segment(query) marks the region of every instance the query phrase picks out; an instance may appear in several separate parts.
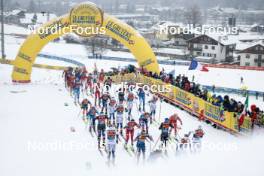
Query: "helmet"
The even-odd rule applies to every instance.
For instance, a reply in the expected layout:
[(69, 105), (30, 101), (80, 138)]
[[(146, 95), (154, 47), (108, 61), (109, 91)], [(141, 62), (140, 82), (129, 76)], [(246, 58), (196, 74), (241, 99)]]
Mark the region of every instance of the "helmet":
[(146, 133), (146, 130), (145, 129), (142, 129), (141, 133), (144, 133), (142, 134)]
[(200, 125), (199, 124), (198, 129), (202, 129), (202, 126)]
[(164, 121), (165, 122), (169, 122), (169, 118), (165, 118)]
[(130, 120), (133, 122), (136, 120), (132, 119)]

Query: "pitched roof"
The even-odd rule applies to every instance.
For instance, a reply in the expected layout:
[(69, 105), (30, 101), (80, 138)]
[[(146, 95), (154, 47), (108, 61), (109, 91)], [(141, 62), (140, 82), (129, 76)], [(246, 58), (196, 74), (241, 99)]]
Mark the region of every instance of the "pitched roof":
[(251, 53), (251, 51), (249, 51), (256, 47), (259, 46), (263, 49), (259, 51), (258, 50), (258, 54), (264, 54), (264, 41), (257, 41), (259, 42), (255, 42), (250, 45), (249, 46), (245, 48), (241, 51), (238, 53)]

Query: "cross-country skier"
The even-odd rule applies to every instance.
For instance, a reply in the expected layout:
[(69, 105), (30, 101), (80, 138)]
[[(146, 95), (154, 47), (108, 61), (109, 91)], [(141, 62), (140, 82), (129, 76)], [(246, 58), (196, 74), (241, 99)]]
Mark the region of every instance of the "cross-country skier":
[(138, 91), (137, 96), (138, 94), (139, 100), (139, 111), (141, 111), (142, 110), (142, 106), (143, 106), (143, 111), (145, 111), (145, 90), (144, 92), (143, 88), (139, 88)]
[(116, 103), (116, 99), (115, 101), (114, 97), (112, 97), (109, 103), (108, 109), (109, 117), (109, 123), (113, 124), (114, 126), (115, 124), (115, 117)]
[(169, 122), (173, 127), (175, 136), (177, 136), (177, 132), (179, 132), (177, 130), (179, 129), (178, 125), (178, 121), (182, 126), (182, 121), (178, 115), (179, 114), (175, 113), (174, 114), (170, 116), (169, 121)]
[(180, 138), (177, 145), (176, 146), (176, 151), (182, 150), (180, 151), (186, 151), (189, 147), (190, 149), (190, 143), (191, 145), (190, 140), (190, 136), (191, 132), (188, 133), (183, 135), (185, 136), (181, 138)]
[(150, 115), (150, 121), (151, 125), (153, 120), (155, 121), (156, 109), (157, 106), (156, 105), (158, 98), (156, 96), (152, 96), (154, 97), (149, 101), (150, 113), (151, 117)]
[(96, 115), (98, 114), (98, 111), (97, 111), (95, 106), (92, 106), (87, 113), (87, 117), (89, 120), (89, 130), (91, 133), (93, 128), (94, 133), (96, 133), (95, 126)]
[(133, 93), (134, 92), (129, 92), (127, 96), (127, 106), (128, 116), (128, 120), (130, 120), (131, 116), (131, 114), (132, 110), (135, 97)]
[(193, 152), (199, 152), (201, 149), (201, 141), (204, 135), (204, 132), (200, 124), (198, 127), (194, 132), (192, 138), (192, 144), (191, 148)]
[(118, 99), (119, 103), (123, 104), (124, 100), (125, 100), (125, 96), (124, 89), (120, 88), (118, 91)]
[(86, 85), (87, 79), (87, 71), (85, 67), (84, 66), (81, 70), (81, 76), (80, 77), (82, 85), (82, 91), (84, 91)]
[(105, 86), (107, 91), (109, 91), (110, 87), (111, 89), (112, 83), (112, 79), (110, 77), (106, 77), (108, 78), (104, 81), (104, 86)]
[(101, 104), (100, 101), (100, 83), (95, 83), (93, 84), (94, 86), (93, 90), (94, 89), (95, 90), (94, 95), (95, 99), (94, 97), (95, 102), (95, 106), (99, 105), (99, 108)]
[(165, 118), (164, 122), (161, 123), (159, 129), (160, 131), (161, 129), (161, 134), (160, 138), (162, 143), (161, 146), (162, 148), (163, 146), (164, 145), (166, 149), (167, 145), (167, 142), (169, 138), (169, 132), (170, 128), (173, 128), (172, 124), (169, 123), (169, 119), (167, 118)]
[(148, 122), (149, 120), (148, 119), (150, 118), (150, 114), (147, 112), (143, 112), (145, 113), (142, 113), (139, 119), (139, 123), (140, 127), (146, 131), (148, 134)]
[(112, 155), (112, 164), (116, 163), (115, 162), (115, 156), (116, 146), (118, 139), (117, 133), (115, 127), (111, 124), (110, 124), (106, 131), (107, 146), (108, 158), (108, 164), (110, 164), (111, 157)]
[(75, 71), (75, 78), (81, 81), (81, 69), (80, 68), (76, 68)]
[(83, 112), (83, 116), (85, 116), (87, 113), (88, 109), (88, 105), (91, 105), (91, 102), (86, 98), (82, 100), (84, 101), (81, 102), (81, 108)]
[(116, 119), (117, 129), (122, 136), (123, 134), (123, 129), (122, 131), (123, 125), (124, 109), (125, 111), (123, 104), (119, 103), (121, 104), (118, 104), (115, 111), (116, 111)]
[(93, 74), (92, 75), (93, 79), (93, 83), (97, 83), (98, 81), (98, 73), (97, 68), (94, 68)]
[(101, 138), (102, 136), (102, 145), (105, 146), (105, 134), (106, 126), (108, 118), (106, 114), (105, 116), (105, 114), (101, 112), (96, 118), (97, 122), (98, 121), (97, 125), (98, 139), (98, 148), (100, 148)]
[(75, 77), (75, 80), (73, 88), (74, 98), (74, 103), (77, 104), (78, 103), (79, 105), (80, 102), (79, 97), (80, 99), (80, 93), (81, 85), (82, 85), (80, 77)]
[(109, 101), (111, 97), (110, 98), (109, 92), (105, 92), (105, 94), (104, 92), (100, 98), (102, 106), (101, 111), (102, 113), (105, 109), (105, 114), (107, 114), (107, 109), (108, 111), (107, 107), (108, 101)]
[(63, 71), (63, 75), (62, 76), (64, 77), (65, 85), (66, 88), (69, 87), (68, 82), (69, 76), (72, 75), (72, 71), (73, 71), (72, 67), (71, 67), (67, 68), (67, 69)]
[(90, 92), (92, 95), (93, 91), (92, 77), (92, 75), (93, 74), (89, 73), (86, 80), (86, 86), (85, 84), (86, 93), (88, 93), (88, 87)]
[(136, 123), (134, 119), (131, 119), (124, 128), (126, 129), (126, 137), (125, 142), (126, 140), (126, 145), (128, 144), (129, 138), (130, 136), (131, 142), (132, 147), (133, 147), (134, 131), (135, 126), (136, 127), (140, 128), (139, 124)]
[(147, 139), (147, 138), (152, 141), (153, 141), (153, 139), (148, 133), (147, 134), (145, 130), (142, 130), (141, 133), (138, 134), (134, 140), (135, 141), (138, 143), (136, 144), (137, 150), (137, 162), (139, 162), (140, 156), (142, 153), (143, 157), (143, 162), (145, 159), (145, 155), (146, 149), (145, 142)]
[(101, 69), (101, 72), (99, 74), (99, 79), (98, 77), (99, 83), (103, 83), (104, 82), (105, 74), (103, 69)]
[(75, 83), (75, 77), (73, 73), (69, 73), (68, 77), (67, 78), (67, 85), (69, 89), (70, 94), (72, 95), (73, 91), (74, 81)]

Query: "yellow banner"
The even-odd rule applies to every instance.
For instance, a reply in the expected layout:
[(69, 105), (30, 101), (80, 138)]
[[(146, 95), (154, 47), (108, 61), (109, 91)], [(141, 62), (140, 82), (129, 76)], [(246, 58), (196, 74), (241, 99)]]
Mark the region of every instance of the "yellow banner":
[[(42, 64), (33, 64), (33, 67), (40, 68), (48, 69), (57, 70), (66, 70), (67, 68), (68, 67), (60, 66), (54, 66)], [(14, 61), (12, 60), (4, 59), (0, 59), (0, 62), (1, 64), (14, 65)]]
[[(170, 87), (172, 91), (157, 93), (166, 99), (180, 106), (184, 109), (188, 111), (197, 116), (199, 116), (203, 109), (205, 119), (210, 121), (221, 127), (228, 129), (233, 132), (238, 132), (238, 121), (236, 117), (234, 117), (234, 113), (221, 110), (221, 108), (210, 103), (196, 96), (189, 92), (187, 92), (175, 86), (170, 86)], [(132, 81), (146, 85), (156, 85), (169, 86), (160, 80), (159, 80), (141, 75), (137, 75), (137, 77), (134, 73), (130, 73), (132, 74), (118, 75), (111, 78), (117, 83)], [(241, 127), (241, 132), (249, 132), (251, 129), (251, 122), (249, 117), (246, 117), (242, 126)]]

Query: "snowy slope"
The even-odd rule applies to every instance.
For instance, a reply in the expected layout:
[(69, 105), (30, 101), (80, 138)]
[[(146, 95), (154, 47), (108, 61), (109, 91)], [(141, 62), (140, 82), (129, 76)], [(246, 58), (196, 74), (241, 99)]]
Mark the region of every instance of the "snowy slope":
[[(0, 65), (0, 73), (1, 77), (0, 84), (0, 136), (1, 140), (0, 151), (0, 175), (9, 176), (27, 175), (30, 176), (38, 175), (42, 176), (51, 175), (61, 175), (65, 176), (80, 175), (124, 175), (133, 176), (137, 174), (156, 175), (210, 175), (262, 175), (263, 151), (263, 131), (261, 136), (259, 131), (255, 135), (250, 138), (239, 138), (222, 131), (217, 130), (208, 125), (201, 123), (206, 133), (204, 140), (204, 144), (205, 150), (200, 154), (192, 156), (190, 154), (175, 157), (173, 149), (169, 149), (168, 153), (169, 157), (161, 160), (156, 163), (136, 166), (135, 159), (130, 157), (123, 149), (120, 144), (117, 149), (117, 157), (116, 168), (108, 169), (105, 164), (106, 158), (101, 156), (96, 148), (96, 139), (91, 137), (87, 131), (82, 121), (78, 116), (79, 108), (74, 105), (72, 99), (62, 83), (61, 72), (38, 69), (33, 70), (32, 84), (23, 85), (15, 85), (11, 84), (9, 75), (12, 68), (9, 66)], [(163, 118), (176, 111), (184, 121), (180, 135), (197, 127), (200, 123), (198, 120), (188, 114), (165, 103), (162, 103), (161, 112)], [(150, 132), (156, 141), (158, 137), (159, 133), (156, 127), (152, 126)], [(39, 144), (39, 149), (33, 150), (28, 144)], [(56, 148), (56, 145), (65, 144), (66, 148)], [(71, 126), (77, 130), (74, 133), (70, 131)], [(138, 112), (134, 109), (133, 115), (136, 117)], [(12, 93), (9, 91), (22, 91), (19, 93)], [(66, 101), (70, 106), (63, 106)], [(102, 63), (98, 63), (98, 66), (102, 67)], [(73, 144), (72, 148), (66, 147)], [(51, 146), (45, 148), (46, 145), (53, 145)], [(81, 149), (80, 146), (87, 146)]]
[[(195, 82), (198, 82), (203, 85), (207, 85), (212, 86), (212, 85), (239, 89), (243, 86), (247, 86), (251, 90), (261, 91), (264, 92), (264, 87), (263, 89), (264, 81), (264, 72), (260, 71), (236, 70), (217, 68), (209, 68), (209, 72), (192, 71), (188, 71), (188, 67), (184, 66), (177, 66), (161, 65), (159, 66), (169, 72), (175, 69), (176, 76), (177, 74), (187, 75), (191, 80), (193, 75), (195, 76)], [(41, 51), (42, 53), (74, 59), (75, 60), (85, 64), (89, 70), (96, 63), (99, 69), (102, 68), (109, 71), (111, 67), (125, 66), (129, 64), (126, 62), (114, 61), (98, 60), (94, 60), (88, 59), (87, 55), (87, 51), (83, 45), (75, 44), (67, 44), (63, 41), (57, 43), (52, 42), (45, 46)], [(16, 38), (13, 36), (6, 35), (6, 50), (7, 58), (14, 59), (20, 47), (24, 40), (20, 38)], [(36, 60), (36, 63), (47, 64), (52, 65), (71, 66), (73, 65), (63, 62), (50, 60), (39, 56)], [(119, 57), (134, 57), (129, 53), (109, 51), (104, 54), (108, 56)], [(261, 97), (257, 100), (255, 100), (255, 97), (250, 97), (250, 104), (255, 104), (263, 109), (264, 109), (264, 104)], [(230, 96), (244, 102), (244, 98), (240, 96), (231, 94)], [(242, 76), (244, 79), (244, 84), (240, 84), (240, 79)], [(19, 31), (23, 32), (21, 29), (16, 29), (17, 34)], [(138, 65), (134, 62), (130, 64)]]
[[(237, 70), (218, 68), (210, 68), (208, 73), (205, 73), (197, 71), (188, 71), (188, 67), (184, 66), (161, 65), (160, 67), (164, 69), (169, 72), (175, 68), (176, 74), (183, 74), (188, 75), (191, 79), (194, 74), (195, 76), (195, 81), (199, 82), (204, 85), (212, 85), (240, 89), (243, 85), (247, 86), (249, 90), (264, 91), (264, 87), (263, 89), (264, 81), (262, 78), (264, 77), (264, 72), (260, 71)], [(83, 45), (75, 44), (67, 44), (62, 41), (58, 43), (52, 42), (45, 46), (41, 51), (42, 53), (71, 58), (83, 63), (87, 65), (88, 67), (95, 62), (101, 63), (105, 63), (113, 65), (127, 65), (127, 62), (103, 61), (88, 60), (88, 53)], [(7, 58), (14, 59), (19, 49), (19, 45), (21, 45), (24, 39), (19, 39), (12, 36), (6, 36), (7, 44), (6, 49), (7, 47), (6, 55), (7, 53)], [(124, 57), (133, 58), (132, 54), (128, 53), (108, 51), (104, 54), (107, 56), (118, 57)], [(244, 79), (244, 83), (242, 86), (240, 83), (240, 79), (242, 76)], [(43, 58), (37, 58), (36, 62), (42, 62)], [(119, 64), (113, 64), (117, 62)], [(136, 64), (135, 62), (131, 64)]]

